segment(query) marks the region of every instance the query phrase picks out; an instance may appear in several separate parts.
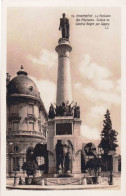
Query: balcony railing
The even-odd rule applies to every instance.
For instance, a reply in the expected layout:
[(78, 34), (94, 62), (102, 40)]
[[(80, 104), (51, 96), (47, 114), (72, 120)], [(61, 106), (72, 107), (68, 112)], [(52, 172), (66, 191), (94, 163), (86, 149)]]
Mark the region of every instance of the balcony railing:
[(44, 137), (45, 139), (45, 135), (41, 132), (33, 131), (22, 131), (24, 130), (15, 131), (11, 130), (10, 132), (9, 130), (8, 136), (11, 135), (18, 135), (22, 136), (20, 135), (24, 136), (22, 135), (31, 136)]

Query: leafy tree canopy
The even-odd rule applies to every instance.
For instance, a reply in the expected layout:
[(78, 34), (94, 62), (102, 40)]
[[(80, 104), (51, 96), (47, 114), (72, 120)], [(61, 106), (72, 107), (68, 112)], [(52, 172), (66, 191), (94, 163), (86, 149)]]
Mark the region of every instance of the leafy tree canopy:
[(101, 159), (97, 157), (96, 157), (91, 159), (87, 162), (86, 166), (86, 170), (87, 168), (89, 172), (93, 170), (95, 174), (96, 177), (98, 171), (101, 166), (102, 168), (103, 163)]

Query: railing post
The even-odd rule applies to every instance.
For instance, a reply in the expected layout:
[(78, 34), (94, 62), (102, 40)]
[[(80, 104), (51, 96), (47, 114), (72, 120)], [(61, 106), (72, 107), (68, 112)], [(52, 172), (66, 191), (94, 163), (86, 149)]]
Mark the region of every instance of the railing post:
[(87, 185), (87, 181), (85, 176), (84, 174), (84, 178), (82, 180), (82, 185)]
[(42, 178), (42, 186), (43, 188), (45, 184), (44, 183), (44, 178)]
[(101, 183), (101, 174), (102, 173), (98, 172), (98, 177), (97, 182), (98, 184)]
[(111, 170), (110, 174), (110, 178), (109, 185), (113, 185), (113, 174)]

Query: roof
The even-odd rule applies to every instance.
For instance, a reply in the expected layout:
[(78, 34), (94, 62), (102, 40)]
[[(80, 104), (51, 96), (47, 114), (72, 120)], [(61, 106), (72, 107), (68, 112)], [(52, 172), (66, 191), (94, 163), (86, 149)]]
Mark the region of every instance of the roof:
[(28, 75), (27, 72), (26, 73), (23, 69), (23, 67), (20, 68), (22, 69), (17, 72), (17, 76), (12, 79), (8, 84), (7, 86), (8, 94), (9, 95), (14, 95), (12, 94), (21, 95), (19, 94), (24, 95), (30, 95), (35, 97), (40, 98), (40, 94), (36, 85), (33, 80), (30, 79), (27, 75)]
[(40, 97), (40, 94), (36, 85), (33, 80), (31, 80), (28, 76), (28, 75), (26, 71), (25, 72), (23, 66), (21, 66), (21, 69), (17, 72), (17, 76), (12, 79), (7, 85), (7, 93), (9, 98), (12, 97), (22, 97), (34, 99), (39, 101), (41, 104), (43, 108), (46, 118), (47, 118), (47, 112), (43, 103), (43, 102)]

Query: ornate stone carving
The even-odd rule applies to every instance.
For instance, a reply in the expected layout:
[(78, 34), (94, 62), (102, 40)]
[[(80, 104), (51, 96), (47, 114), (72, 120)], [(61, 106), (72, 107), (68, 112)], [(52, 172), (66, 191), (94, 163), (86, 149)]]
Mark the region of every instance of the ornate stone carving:
[(56, 156), (57, 170), (58, 174), (60, 170), (60, 173), (67, 173), (67, 171), (71, 171), (72, 169), (72, 157), (73, 147), (70, 141), (68, 140), (57, 140), (56, 149)]
[(74, 108), (74, 118), (80, 118), (80, 106), (77, 106), (77, 103)]
[(67, 103), (62, 102), (62, 104), (58, 106), (56, 106), (56, 116), (73, 116), (73, 106), (72, 108), (71, 103), (70, 105), (68, 101)]
[(68, 100), (65, 104), (63, 101), (61, 105), (59, 105), (59, 106), (55, 104), (56, 106), (55, 108), (53, 104), (52, 103), (49, 110), (49, 114), (48, 117), (53, 119), (55, 116), (74, 116), (74, 118), (80, 118), (80, 108), (81, 107), (77, 106), (77, 102), (73, 107), (72, 105), (73, 101), (70, 105), (69, 103)]
[(27, 114), (27, 117), (25, 117), (26, 121), (33, 120), (31, 121), (36, 121), (37, 119), (34, 114)]
[(49, 109), (49, 113), (48, 117), (50, 118), (54, 118), (55, 114), (55, 109), (53, 105), (52, 103)]

